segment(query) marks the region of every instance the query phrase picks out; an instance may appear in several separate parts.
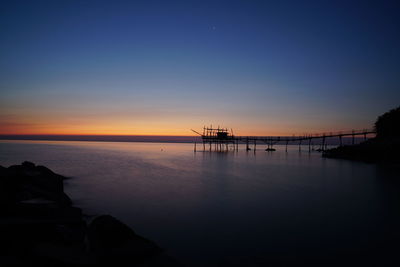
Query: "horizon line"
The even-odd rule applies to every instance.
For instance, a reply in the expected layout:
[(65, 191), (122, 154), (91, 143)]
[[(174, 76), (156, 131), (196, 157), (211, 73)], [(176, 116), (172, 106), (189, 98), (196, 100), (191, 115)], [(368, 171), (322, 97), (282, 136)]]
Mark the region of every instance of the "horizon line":
[(122, 136), (132, 137), (136, 136), (141, 137), (167, 137), (196, 137), (199, 135), (167, 135), (169, 134), (164, 135), (160, 135), (142, 134), (0, 134), (0, 138), (2, 136), (119, 136), (124, 137)]

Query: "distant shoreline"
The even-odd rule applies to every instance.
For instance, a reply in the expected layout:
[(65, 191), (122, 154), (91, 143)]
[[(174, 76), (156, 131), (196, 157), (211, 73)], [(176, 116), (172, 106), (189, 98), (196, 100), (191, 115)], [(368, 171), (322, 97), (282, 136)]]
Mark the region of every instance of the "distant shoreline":
[[(104, 142), (137, 142), (160, 143), (202, 143), (202, 140), (200, 136), (177, 136), (145, 135), (0, 135), (0, 140), (17, 141), (81, 141)], [(328, 143), (330, 145), (339, 145), (339, 139), (332, 138)], [(344, 137), (343, 142), (350, 145), (352, 140), (349, 138)], [(358, 143), (364, 140), (364, 139), (360, 137), (355, 137), (355, 143)], [(322, 140), (317, 140), (313, 145), (319, 145)], [(297, 141), (288, 144), (291, 145), (298, 145)]]
[(131, 135), (0, 135), (0, 140), (9, 140), (44, 141), (87, 141), (110, 142), (155, 142), (178, 143), (186, 143), (201, 142), (201, 137), (193, 136), (157, 136), (135, 135), (129, 136)]

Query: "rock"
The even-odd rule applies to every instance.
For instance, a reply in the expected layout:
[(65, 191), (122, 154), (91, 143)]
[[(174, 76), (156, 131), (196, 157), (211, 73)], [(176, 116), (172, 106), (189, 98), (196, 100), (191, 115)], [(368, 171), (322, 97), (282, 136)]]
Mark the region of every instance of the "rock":
[(32, 183), (33, 183), (42, 189), (56, 193), (64, 192), (63, 191), (63, 180), (59, 175), (38, 173), (40, 174), (33, 176), (32, 179)]
[[(58, 205), (63, 206), (70, 206), (72, 202), (70, 198), (63, 191), (59, 191), (49, 190), (49, 189), (39, 185), (38, 187), (36, 183), (34, 184), (27, 184), (23, 187), (23, 191), (20, 191), (20, 193), (25, 193), (25, 196), (29, 196), (29, 200), (33, 196), (35, 198), (41, 197), (46, 199), (55, 201)], [(27, 200), (27, 198), (20, 195), (19, 194), (17, 200)]]
[(108, 215), (103, 215), (94, 219), (89, 226), (89, 230), (92, 235), (92, 240), (96, 239), (96, 245), (100, 245), (101, 247), (108, 246), (112, 247), (116, 244), (120, 244), (125, 242), (135, 237), (136, 236), (135, 232), (126, 225), (119, 221), (113, 217)]
[(62, 179), (64, 180), (67, 178), (63, 176), (55, 173), (48, 168), (44, 166), (38, 165), (37, 167), (36, 165), (36, 170), (40, 172), (41, 172), (42, 175), (53, 176), (57, 176)]
[(95, 265), (96, 261), (95, 257), (87, 252), (85, 247), (81, 245), (72, 245), (56, 244), (44, 242), (39, 242), (34, 244), (32, 253), (34, 256), (34, 261), (35, 265), (42, 266), (64, 266), (87, 265)]
[(4, 212), (5, 212), (12, 207), (16, 200), (16, 196), (19, 191), (19, 187), (15, 178), (14, 180), (9, 173), (9, 170), (6, 168), (4, 168), (0, 170), (0, 207), (4, 214)]
[(400, 149), (400, 138), (388, 138), (384, 139), (380, 138), (373, 138), (371, 139), (356, 145), (347, 146), (343, 146), (327, 150), (323, 152), (323, 157), (332, 158), (338, 158), (345, 159), (362, 161), (372, 163), (378, 162), (395, 163), (400, 163), (400, 155), (398, 152)]
[(74, 264), (130, 264), (136, 266), (181, 266), (175, 260), (165, 255), (155, 243), (140, 236), (127, 226), (113, 217), (105, 215), (95, 218), (88, 227), (83, 218), (81, 209), (72, 207), (70, 198), (63, 192), (63, 183), (64, 177), (43, 166), (38, 166), (30, 162), (24, 162), (20, 165), (15, 165), (8, 168), (0, 167), (0, 207), (2, 212), (0, 216), (0, 264), (18, 264), (31, 266), (40, 265), (54, 265), (68, 266)]
[(39, 219), (46, 219), (50, 218), (56, 221), (78, 221), (82, 220), (82, 212), (80, 208), (72, 207), (68, 206), (64, 207), (60, 207), (56, 202), (47, 200), (43, 201), (40, 199), (32, 199), (34, 200), (25, 201), (17, 203), (14, 208), (12, 215), (22, 217), (29, 217)]
[[(2, 181), (0, 182), (5, 191), (9, 192), (7, 195), (8, 202), (17, 202), (34, 198), (44, 198), (55, 201), (61, 206), (66, 206), (71, 205), (71, 200), (63, 191), (63, 183), (64, 177), (55, 173), (49, 169), (43, 166), (37, 166), (33, 163), (25, 161), (20, 165), (13, 165), (6, 169), (1, 169), (0, 176)], [(2, 202), (6, 201), (2, 198)]]
[(30, 169), (35, 168), (35, 164), (31, 162), (27, 161), (24, 161), (21, 165), (25, 168)]
[(140, 236), (127, 226), (113, 217), (108, 215), (103, 215), (94, 219), (88, 228), (88, 237), (90, 248), (99, 258), (102, 262), (115, 263), (125, 263), (127, 262), (133, 264), (140, 263), (147, 260), (150, 260), (158, 256), (163, 251), (155, 243)]
[(2, 225), (0, 231), (2, 238), (1, 242), (6, 242), (4, 241), (21, 243), (48, 242), (62, 244), (72, 244), (81, 243), (84, 241), (86, 230), (86, 223), (82, 220), (76, 220), (75, 222), (69, 219), (61, 218), (15, 218), (11, 217), (1, 221)]

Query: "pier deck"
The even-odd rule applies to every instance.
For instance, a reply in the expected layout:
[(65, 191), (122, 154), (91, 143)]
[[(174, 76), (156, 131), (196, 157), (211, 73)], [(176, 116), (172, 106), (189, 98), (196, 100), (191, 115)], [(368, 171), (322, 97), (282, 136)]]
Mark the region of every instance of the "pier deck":
[[(319, 146), (318, 151), (323, 151), (327, 149), (328, 139), (337, 138), (339, 139), (339, 145), (343, 146), (343, 137), (352, 137), (352, 144), (355, 144), (355, 137), (361, 136), (366, 140), (372, 135), (373, 137), (376, 133), (374, 129), (369, 129), (333, 132), (287, 136), (235, 136), (232, 130), (221, 128), (204, 127), (202, 134), (194, 130), (191, 130), (202, 137), (203, 150), (212, 150), (213, 148), (218, 151), (227, 150), (231, 147), (238, 151), (239, 143), (246, 144), (246, 150), (251, 150), (250, 145), (253, 145), (253, 150), (256, 149), (257, 144), (267, 144), (267, 151), (273, 151), (273, 145), (278, 144), (286, 144), (286, 152), (288, 144), (298, 144), (300, 150), (303, 140), (308, 146), (310, 152), (311, 150), (313, 140), (319, 140)], [(195, 151), (197, 147), (195, 143)]]

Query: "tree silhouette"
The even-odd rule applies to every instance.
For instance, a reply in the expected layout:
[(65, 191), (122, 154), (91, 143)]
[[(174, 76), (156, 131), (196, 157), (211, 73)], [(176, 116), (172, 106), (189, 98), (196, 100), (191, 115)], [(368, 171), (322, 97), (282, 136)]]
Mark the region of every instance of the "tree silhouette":
[(378, 117), (377, 121), (375, 123), (375, 129), (377, 134), (377, 138), (387, 138), (400, 137), (400, 106), (396, 108), (389, 111)]

